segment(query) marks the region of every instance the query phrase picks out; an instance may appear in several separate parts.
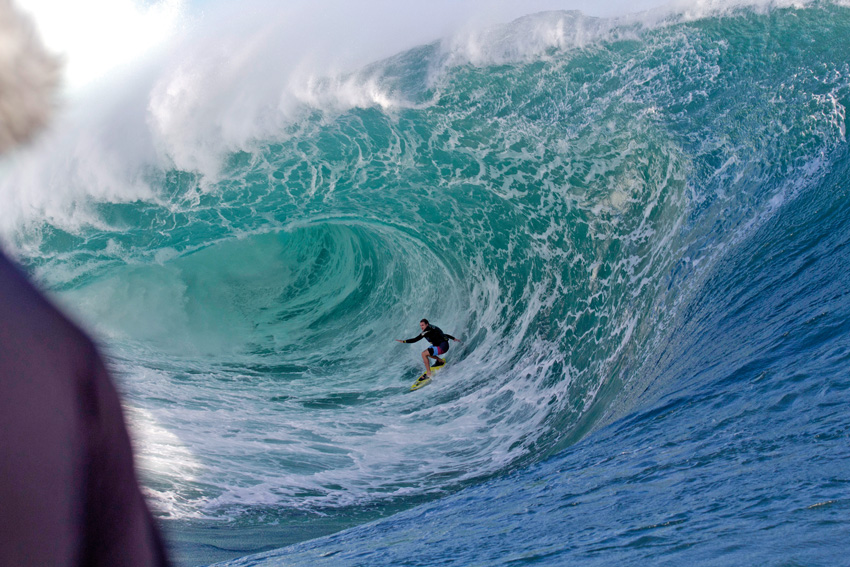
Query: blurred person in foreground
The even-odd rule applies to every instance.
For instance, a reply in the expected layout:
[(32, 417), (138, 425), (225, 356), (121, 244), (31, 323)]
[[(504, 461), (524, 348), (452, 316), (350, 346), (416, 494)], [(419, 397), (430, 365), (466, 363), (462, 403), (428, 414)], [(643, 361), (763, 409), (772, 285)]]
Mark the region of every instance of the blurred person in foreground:
[[(132, 449), (116, 391), (91, 340), (51, 304), (0, 251), (0, 566), (164, 566), (168, 564), (156, 526), (143, 498), (134, 471)], [(58, 78), (58, 64), (40, 45), (30, 24), (8, 0), (0, 0), (0, 153), (4, 154), (27, 141), (48, 122)]]

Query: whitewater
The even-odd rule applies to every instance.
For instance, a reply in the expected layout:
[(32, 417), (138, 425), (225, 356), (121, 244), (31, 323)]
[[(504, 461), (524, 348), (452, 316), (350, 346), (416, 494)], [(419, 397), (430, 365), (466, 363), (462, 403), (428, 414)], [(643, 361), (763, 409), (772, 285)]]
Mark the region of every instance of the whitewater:
[[(329, 3), (338, 13), (328, 20), (320, 11), (262, 3), (218, 8), (184, 23), (165, 46), (72, 94), (49, 135), (2, 166), (0, 228), (5, 248), (57, 302), (97, 338), (121, 391), (144, 487), (177, 565), (682, 565), (839, 565), (850, 550), (850, 318), (850, 151), (847, 140), (850, 70), (850, 6), (833, 2), (678, 4), (632, 14), (561, 10), (483, 17), (478, 3), (452, 23), (433, 14), (389, 32), (370, 22), (375, 13)], [(408, 391), (421, 369), (420, 346), (394, 342), (417, 335), (423, 316), (464, 342), (452, 343), (447, 366), (423, 390)]]

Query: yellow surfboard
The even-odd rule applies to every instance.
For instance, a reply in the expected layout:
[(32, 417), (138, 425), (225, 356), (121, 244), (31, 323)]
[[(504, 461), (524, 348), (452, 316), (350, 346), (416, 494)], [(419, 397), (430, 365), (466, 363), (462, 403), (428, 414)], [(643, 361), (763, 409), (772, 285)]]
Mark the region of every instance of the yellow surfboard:
[[(412, 390), (416, 390), (426, 385), (431, 382), (431, 378), (427, 376), (424, 371), (420, 377), (413, 383), (410, 389)], [(446, 366), (446, 363), (439, 366), (431, 367), (432, 374), (440, 370)]]

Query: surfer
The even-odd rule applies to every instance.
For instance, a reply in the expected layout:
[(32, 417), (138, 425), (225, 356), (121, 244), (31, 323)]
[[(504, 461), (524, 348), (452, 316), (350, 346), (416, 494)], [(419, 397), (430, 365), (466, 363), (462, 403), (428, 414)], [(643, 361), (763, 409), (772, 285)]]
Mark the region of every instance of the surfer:
[(449, 348), (449, 340), (460, 342), (457, 338), (445, 333), (438, 327), (431, 325), (427, 319), (420, 320), (420, 327), (422, 331), (417, 337), (403, 340), (396, 339), (397, 342), (406, 343), (414, 343), (424, 338), (428, 340), (432, 346), (422, 351), (422, 358), (426, 368), (426, 375), (431, 377), (431, 366), (428, 358), (434, 358), (437, 362), (434, 367), (445, 365), (445, 360), (437, 356), (447, 352)]

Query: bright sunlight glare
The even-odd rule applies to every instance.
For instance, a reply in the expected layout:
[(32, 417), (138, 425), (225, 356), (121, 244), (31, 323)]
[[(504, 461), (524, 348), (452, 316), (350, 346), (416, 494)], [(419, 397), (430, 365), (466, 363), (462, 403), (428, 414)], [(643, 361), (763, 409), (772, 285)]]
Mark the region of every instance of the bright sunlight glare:
[(17, 0), (18, 7), (31, 15), (43, 41), (49, 50), (63, 57), (65, 86), (70, 90), (75, 90), (101, 78), (120, 66), (136, 59), (153, 47), (160, 44), (173, 32), (183, 8), (184, 0), (164, 0), (144, 3), (131, 0), (76, 0), (72, 2), (65, 0)]

